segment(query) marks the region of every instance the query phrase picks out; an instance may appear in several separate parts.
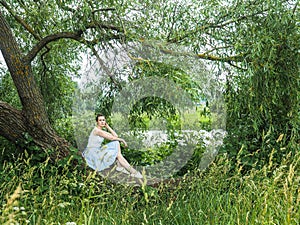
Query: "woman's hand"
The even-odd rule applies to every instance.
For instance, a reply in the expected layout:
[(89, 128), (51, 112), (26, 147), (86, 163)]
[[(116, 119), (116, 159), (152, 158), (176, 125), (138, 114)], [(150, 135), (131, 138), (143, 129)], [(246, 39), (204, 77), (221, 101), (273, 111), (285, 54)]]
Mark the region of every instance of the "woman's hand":
[(128, 146), (125, 140), (123, 139), (119, 140), (124, 144), (124, 147), (128, 147)]

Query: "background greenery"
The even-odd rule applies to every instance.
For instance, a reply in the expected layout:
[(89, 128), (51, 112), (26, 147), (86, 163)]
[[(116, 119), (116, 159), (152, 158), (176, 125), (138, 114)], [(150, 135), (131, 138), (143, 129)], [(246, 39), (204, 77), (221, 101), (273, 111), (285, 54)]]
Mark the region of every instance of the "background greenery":
[[(50, 122), (59, 135), (66, 139), (73, 145), (70, 156), (58, 161), (49, 160), (50, 151), (37, 149), (33, 144), (31, 137), (24, 135), (25, 145), (21, 146), (0, 137), (0, 187), (1, 205), (0, 224), (198, 224), (299, 224), (300, 212), (299, 167), (300, 131), (299, 30), (299, 0), (266, 1), (258, 0), (236, 1), (186, 1), (182, 4), (166, 1), (63, 1), (0, 1), (1, 10), (17, 38), (23, 51), (27, 51), (35, 45), (36, 39), (11, 15), (22, 15), (28, 24), (33, 26), (37, 35), (43, 37), (54, 33), (83, 29), (94, 19), (119, 30), (100, 27), (84, 34), (84, 42), (62, 39), (48, 44), (52, 51), (40, 52), (33, 62), (33, 73), (43, 96)], [(172, 179), (170, 184), (161, 183), (156, 187), (145, 186), (135, 187), (110, 182), (82, 166), (82, 160), (77, 153), (85, 147), (88, 135), (94, 123), (94, 115), (100, 111), (107, 115), (108, 121), (121, 129), (129, 127), (137, 133), (151, 128), (166, 128), (170, 141), (161, 146), (135, 151), (123, 149), (124, 155), (135, 165), (152, 165), (164, 159), (178, 143), (172, 131), (181, 128), (203, 129), (210, 131), (219, 119), (213, 112), (212, 102), (207, 99), (216, 90), (226, 98), (226, 127), (227, 135), (215, 161), (204, 171), (198, 167), (204, 150), (203, 138), (199, 136), (197, 147), (191, 160)], [(195, 104), (194, 111), (186, 111), (184, 121), (180, 120), (178, 113), (171, 104), (158, 98), (145, 98), (138, 102), (130, 113), (128, 125), (121, 116), (112, 115), (111, 108), (115, 97), (126, 84), (142, 78), (155, 76), (172, 80), (188, 93)], [(0, 99), (18, 109), (23, 109), (17, 91), (4, 63), (0, 61)], [(85, 56), (92, 53), (96, 56), (86, 62), (92, 73), (101, 75), (97, 81), (86, 82), (82, 88), (77, 80), (83, 76), (80, 66)], [(106, 58), (108, 54), (126, 51), (128, 65), (117, 59)], [(206, 100), (206, 107), (197, 106), (198, 101)]]

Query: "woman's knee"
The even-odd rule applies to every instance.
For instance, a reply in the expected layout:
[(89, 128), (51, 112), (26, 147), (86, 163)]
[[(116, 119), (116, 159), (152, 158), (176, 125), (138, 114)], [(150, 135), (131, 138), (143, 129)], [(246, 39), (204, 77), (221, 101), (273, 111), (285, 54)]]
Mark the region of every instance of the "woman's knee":
[(116, 145), (114, 146), (118, 147), (120, 146), (120, 142), (116, 140), (115, 141), (111, 141), (110, 143)]

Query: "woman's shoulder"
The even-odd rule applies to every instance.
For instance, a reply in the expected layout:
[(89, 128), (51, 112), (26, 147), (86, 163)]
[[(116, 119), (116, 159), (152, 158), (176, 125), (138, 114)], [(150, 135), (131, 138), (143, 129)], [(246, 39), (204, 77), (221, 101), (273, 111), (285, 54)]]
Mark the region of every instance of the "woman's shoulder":
[(99, 135), (97, 136), (101, 135), (102, 131), (103, 133), (102, 129), (98, 128), (99, 127), (94, 127), (94, 130), (93, 128), (92, 133), (95, 135)]
[(96, 131), (101, 130), (97, 127), (94, 127), (92, 131), (94, 133)]

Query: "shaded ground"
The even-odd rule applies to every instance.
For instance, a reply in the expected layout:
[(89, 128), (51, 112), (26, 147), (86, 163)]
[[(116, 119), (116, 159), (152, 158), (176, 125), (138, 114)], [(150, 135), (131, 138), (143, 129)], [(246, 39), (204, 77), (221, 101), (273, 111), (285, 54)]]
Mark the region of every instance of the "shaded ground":
[(116, 164), (113, 164), (112, 166), (98, 173), (103, 177), (103, 178), (111, 180), (112, 182), (121, 183), (126, 183), (130, 185), (137, 186), (148, 185), (152, 186), (156, 186), (156, 184), (163, 182), (163, 179), (162, 179), (151, 177), (144, 171), (141, 171), (141, 174), (142, 172), (144, 178), (141, 179), (130, 176), (130, 174), (127, 174), (122, 172), (116, 171)]

